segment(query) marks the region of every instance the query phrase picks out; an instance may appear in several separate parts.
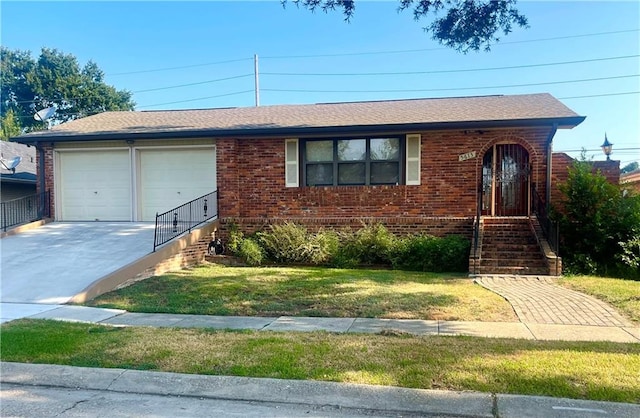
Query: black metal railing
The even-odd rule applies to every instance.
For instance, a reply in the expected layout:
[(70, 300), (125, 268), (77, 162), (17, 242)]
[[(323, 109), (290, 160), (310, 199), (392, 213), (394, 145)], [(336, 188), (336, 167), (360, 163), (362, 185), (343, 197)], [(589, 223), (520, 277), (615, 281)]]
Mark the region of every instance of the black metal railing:
[(8, 228), (30, 222), (36, 221), (50, 216), (50, 194), (47, 190), (46, 192), (31, 195), (3, 202), (0, 203), (0, 222), (2, 226), (2, 230), (6, 232)]
[(547, 205), (538, 193), (534, 184), (532, 187), (532, 212), (535, 213), (544, 235), (552, 251), (559, 257), (559, 223), (550, 219), (548, 215)]
[(190, 232), (194, 227), (217, 217), (218, 213), (217, 199), (218, 194), (217, 190), (207, 194), (161, 214), (156, 214), (154, 245), (153, 251), (155, 252), (157, 247), (181, 235), (186, 232)]
[(481, 216), (482, 212), (483, 196), (483, 186), (482, 182), (478, 185), (477, 202), (477, 206), (476, 215), (474, 223), (473, 240), (473, 257), (474, 263), (473, 270), (473, 274), (476, 274), (477, 270), (478, 260), (478, 249), (479, 245), (480, 225)]

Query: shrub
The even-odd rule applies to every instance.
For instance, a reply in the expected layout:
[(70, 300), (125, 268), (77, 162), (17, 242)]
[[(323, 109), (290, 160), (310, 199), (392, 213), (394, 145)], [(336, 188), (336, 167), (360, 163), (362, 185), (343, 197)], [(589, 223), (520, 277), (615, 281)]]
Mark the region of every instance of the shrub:
[(624, 267), (625, 245), (633, 246), (633, 244), (622, 244), (632, 242), (633, 237), (640, 234), (640, 197), (631, 193), (624, 193), (619, 186), (609, 183), (602, 173), (592, 173), (592, 165), (585, 159), (584, 152), (581, 160), (576, 161), (569, 171), (567, 182), (558, 186), (565, 196), (562, 202), (563, 210), (558, 210), (563, 251), (564, 263), (570, 273), (602, 274), (609, 275), (614, 273), (621, 277), (631, 277), (639, 275), (636, 269)]
[(280, 263), (295, 263), (326, 264), (330, 262), (338, 251), (339, 243), (338, 237), (336, 233), (322, 230), (314, 234), (308, 232), (304, 227), (291, 222), (288, 222), (281, 225), (271, 225), (269, 232), (263, 232), (259, 234), (259, 241), (264, 249), (267, 256), (270, 260)]
[(363, 224), (363, 227), (354, 233), (348, 232), (343, 232), (340, 237), (342, 244), (337, 257), (340, 262), (348, 265), (353, 263), (357, 264), (374, 265), (387, 265), (391, 264), (391, 257), (397, 244), (398, 238), (391, 233), (381, 224)]
[(435, 272), (442, 272), (467, 271), (470, 246), (469, 240), (460, 236), (449, 236), (442, 238), (436, 237), (429, 235), (418, 235), (410, 237), (404, 238), (401, 243), (397, 246), (397, 250), (393, 258), (393, 267), (399, 269)]
[(240, 232), (236, 224), (231, 224), (229, 228), (230, 229), (229, 234), (229, 239), (226, 245), (226, 248), (229, 253), (233, 255), (239, 256), (241, 242), (244, 240), (244, 233)]
[(252, 238), (245, 238), (240, 241), (238, 253), (238, 256), (244, 260), (248, 265), (252, 266), (256, 266), (261, 265), (264, 259), (264, 252), (260, 245)]

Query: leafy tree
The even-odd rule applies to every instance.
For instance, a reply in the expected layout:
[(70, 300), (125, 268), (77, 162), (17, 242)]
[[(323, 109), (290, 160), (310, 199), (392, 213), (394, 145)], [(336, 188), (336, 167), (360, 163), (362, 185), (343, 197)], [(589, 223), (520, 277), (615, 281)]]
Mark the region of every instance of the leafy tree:
[(562, 203), (564, 208), (559, 214), (560, 228), (565, 265), (572, 273), (613, 274), (634, 278), (639, 276), (639, 272), (633, 266), (634, 261), (624, 257), (629, 255), (627, 251), (640, 236), (640, 195), (624, 194), (618, 185), (610, 183), (601, 172), (593, 173), (592, 164), (586, 160), (583, 153), (582, 159), (576, 161), (569, 169), (567, 181), (559, 186), (564, 195)]
[[(430, 32), (433, 38), (443, 45), (462, 52), (477, 51), (481, 49), (489, 50), (492, 43), (498, 42), (500, 32), (506, 35), (512, 31), (514, 26), (529, 27), (525, 15), (520, 14), (516, 7), (517, 0), (399, 0), (398, 11), (411, 10), (416, 21), (420, 21), (431, 15), (435, 18), (424, 28), (425, 32)], [(340, 9), (348, 22), (355, 14), (355, 0), (290, 0), (297, 6), (306, 8), (313, 12), (319, 9), (325, 12)], [(289, 0), (280, 0), (284, 7)]]
[(623, 174), (631, 172), (636, 170), (640, 167), (639, 166), (638, 162), (633, 162), (628, 164), (621, 169), (621, 174)]
[(18, 118), (20, 127), (27, 131), (42, 129), (43, 123), (32, 118), (35, 112), (44, 108), (53, 106), (57, 110), (51, 121), (55, 124), (110, 110), (133, 110), (135, 104), (131, 99), (132, 94), (124, 90), (120, 91), (104, 83), (104, 74), (94, 62), (90, 61), (82, 68), (72, 54), (65, 54), (55, 49), (43, 48), (38, 59), (34, 60), (28, 51), (14, 51), (2, 46), (0, 50), (1, 58), (1, 80), (0, 95), (2, 99), (0, 106), (0, 115), (4, 120), (8, 112), (12, 111)]
[(0, 139), (4, 141), (8, 140), (11, 137), (20, 135), (22, 132), (19, 121), (12, 109), (9, 109), (4, 116), (0, 117)]

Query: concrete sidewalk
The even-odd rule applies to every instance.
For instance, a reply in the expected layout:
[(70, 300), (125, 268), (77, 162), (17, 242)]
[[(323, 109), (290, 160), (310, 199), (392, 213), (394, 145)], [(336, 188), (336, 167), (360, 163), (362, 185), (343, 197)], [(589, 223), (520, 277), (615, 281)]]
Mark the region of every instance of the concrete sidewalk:
[[(212, 376), (116, 369), (100, 369), (66, 366), (12, 363), (2, 362), (0, 366), (2, 387), (1, 415), (26, 416), (35, 402), (23, 398), (34, 389), (68, 388), (74, 392), (89, 391), (85, 398), (74, 399), (70, 406), (62, 404), (59, 416), (83, 416), (90, 403), (110, 397), (109, 410), (120, 403), (114, 395), (119, 394), (123, 396), (132, 394), (168, 397), (190, 398), (190, 404), (195, 405), (211, 400), (251, 402), (243, 407), (248, 409), (256, 406), (280, 405), (282, 409), (275, 416), (299, 416), (285, 413), (301, 406), (312, 412), (322, 408), (331, 408), (331, 413), (312, 414), (308, 416), (402, 416), (477, 417), (537, 417), (554, 418), (615, 416), (621, 418), (640, 417), (640, 405), (531, 396), (415, 389), (342, 383), (225, 376)], [(168, 402), (165, 410), (153, 416), (194, 416), (183, 410), (173, 412), (173, 402)], [(101, 410), (99, 404), (93, 411), (100, 410), (103, 416), (109, 416), (104, 402)], [(147, 408), (137, 413), (122, 416), (144, 416), (150, 412)], [(219, 416), (237, 416), (237, 411), (224, 413)], [(40, 391), (39, 399), (44, 398)]]
[[(342, 333), (379, 333), (385, 331), (394, 331), (417, 335), (463, 335), (480, 337), (513, 338), (536, 340), (597, 341), (607, 341), (629, 343), (640, 343), (640, 327), (604, 326), (591, 326), (510, 322), (477, 322), (455, 321), (353, 318), (293, 317), (288, 316), (274, 317), (248, 317), (166, 314), (131, 313), (121, 310), (65, 305), (6, 304), (2, 305), (2, 316), (4, 321), (25, 317), (33, 319), (47, 319), (65, 321), (94, 323), (117, 326), (136, 326), (221, 329), (247, 329), (263, 331), (296, 331), (301, 332), (322, 331)], [(13, 319), (10, 315), (12, 308), (16, 313)]]

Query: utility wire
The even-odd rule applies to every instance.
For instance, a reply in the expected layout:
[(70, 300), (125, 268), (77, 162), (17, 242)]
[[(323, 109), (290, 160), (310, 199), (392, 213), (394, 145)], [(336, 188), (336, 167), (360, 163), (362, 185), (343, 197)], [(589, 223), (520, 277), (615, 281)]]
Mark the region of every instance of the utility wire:
[(142, 90), (134, 91), (131, 93), (142, 93), (156, 91), (171, 89), (191, 86), (211, 83), (236, 79), (248, 77), (253, 77), (255, 74), (246, 74), (224, 78), (204, 81), (178, 85), (168, 86)]
[[(302, 55), (276, 56), (260, 56), (261, 59), (284, 59), (317, 58), (351, 56), (380, 55), (425, 52), (437, 50), (445, 50), (450, 49), (445, 47), (432, 48), (405, 50), (394, 50), (328, 54)], [(142, 70), (106, 74), (109, 76), (115, 76), (139, 74), (174, 70), (207, 66), (247, 61), (253, 60), (253, 58), (237, 58), (222, 61), (189, 65)], [(545, 41), (549, 41), (587, 37), (608, 35), (625, 33), (638, 32), (640, 29), (623, 30), (572, 35), (544, 38), (516, 41), (507, 41), (498, 43), (493, 46), (512, 44), (531, 43)]]
[(263, 91), (286, 92), (315, 93), (391, 93), (422, 92), (449, 91), (471, 90), (492, 89), (518, 87), (549, 85), (596, 81), (617, 79), (637, 77), (640, 77), (640, 74), (635, 74), (631, 75), (625, 75), (585, 79), (571, 80), (547, 82), (492, 86), (470, 87), (448, 88), (418, 89), (403, 89), (381, 90), (321, 90), (299, 89), (275, 89), (267, 88), (261, 90)]
[(215, 65), (253, 60), (253, 58), (237, 58), (239, 59), (234, 59), (223, 61), (214, 62), (189, 65), (181, 66), (160, 68), (144, 70), (115, 73), (106, 74), (108, 76), (116, 76), (137, 74), (166, 71), (182, 69), (199, 67)]
[(593, 95), (575, 96), (567, 97), (563, 97), (557, 98), (560, 100), (575, 99), (590, 98), (601, 97), (614, 96), (627, 95), (636, 94), (640, 94), (640, 91), (633, 91), (635, 92), (630, 92), (610, 93)]
[[(395, 50), (377, 51), (363, 52), (343, 53), (327, 54), (275, 56), (260, 56), (261, 59), (290, 59), (313, 58), (323, 58), (332, 57), (353, 56), (376, 55), (391, 54), (395, 54), (425, 52), (451, 49), (446, 47), (438, 47), (434, 48), (430, 48), (405, 50)], [(569, 39), (624, 33), (636, 32), (640, 31), (640, 29), (631, 29), (627, 30), (572, 35), (516, 41), (509, 41), (497, 43), (491, 47), (510, 44), (532, 43), (535, 42)]]
[(144, 108), (160, 106), (172, 104), (191, 102), (196, 101), (222, 97), (235, 95), (249, 93), (253, 93), (254, 91), (252, 88), (251, 90), (247, 90), (218, 95), (204, 97), (192, 99), (176, 101), (140, 106), (136, 106), (136, 108)]
[(438, 70), (428, 71), (394, 72), (351, 73), (295, 73), (273, 72), (262, 72), (261, 75), (292, 76), (385, 76), (390, 75), (394, 76), (401, 75), (434, 74), (451, 73), (455, 73), (498, 70), (543, 67), (549, 66), (573, 64), (617, 60), (635, 58), (639, 57), (639, 54), (622, 56), (570, 61), (536, 64), (532, 64), (513, 66), (493, 67), (470, 69)]

